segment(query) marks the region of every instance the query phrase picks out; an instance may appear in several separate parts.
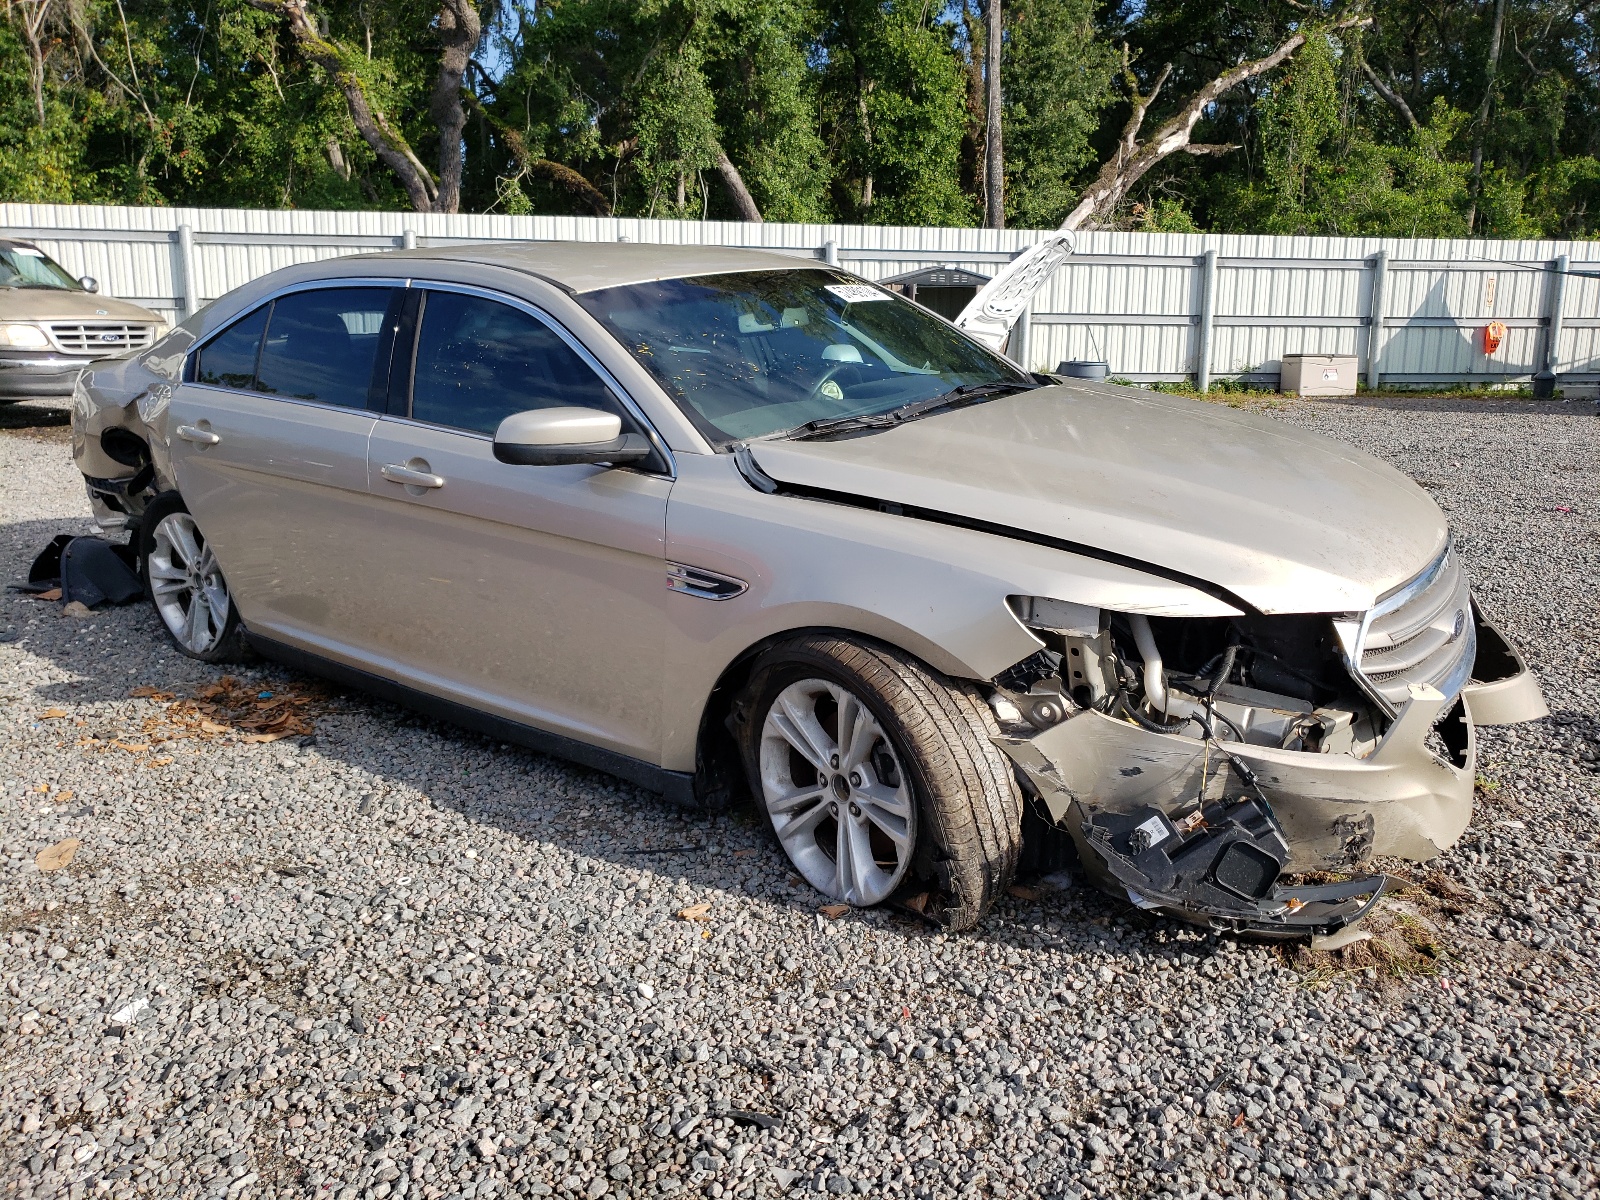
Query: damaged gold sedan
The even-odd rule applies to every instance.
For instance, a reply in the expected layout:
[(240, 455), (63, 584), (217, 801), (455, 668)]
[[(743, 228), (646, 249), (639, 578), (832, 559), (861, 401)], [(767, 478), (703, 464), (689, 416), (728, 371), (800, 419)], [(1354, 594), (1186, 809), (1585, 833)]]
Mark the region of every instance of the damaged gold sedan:
[[(698, 248), (525, 245), (411, 251), (290, 267), (223, 298), (148, 350), (87, 374), (75, 395), (73, 448), (101, 524), (134, 537), (159, 614), (183, 651), (214, 662), (250, 649), (697, 803), (751, 792), (797, 871), (828, 897), (861, 906), (914, 896), (951, 928), (972, 926), (1013, 878), (1028, 829), (1064, 829), (1091, 879), (1135, 904), (1222, 929), (1335, 939), (1375, 903), (1384, 881), (1358, 873), (1376, 854), (1426, 860), (1454, 842), (1471, 816), (1475, 722), (1528, 721), (1545, 709), (1519, 655), (1477, 608), (1438, 506), (1404, 475), (1346, 446), (1251, 414), (1169, 396), (1030, 374), (917, 305), (832, 268), (759, 253)], [(1342, 882), (1298, 886), (1293, 875), (1335, 871)]]

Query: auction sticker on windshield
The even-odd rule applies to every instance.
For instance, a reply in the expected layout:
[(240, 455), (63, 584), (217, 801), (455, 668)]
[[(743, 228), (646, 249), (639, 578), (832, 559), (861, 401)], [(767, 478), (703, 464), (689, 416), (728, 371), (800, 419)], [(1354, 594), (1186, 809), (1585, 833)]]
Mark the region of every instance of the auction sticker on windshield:
[(890, 298), (889, 294), (869, 285), (859, 284), (826, 284), (826, 290), (842, 299), (847, 303), (854, 303), (874, 301), (884, 301)]

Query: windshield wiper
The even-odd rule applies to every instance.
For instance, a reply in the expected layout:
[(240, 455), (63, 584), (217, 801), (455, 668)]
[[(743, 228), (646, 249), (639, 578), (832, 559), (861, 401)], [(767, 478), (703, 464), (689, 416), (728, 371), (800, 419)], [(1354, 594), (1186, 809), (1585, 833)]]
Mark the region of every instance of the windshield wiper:
[(813, 420), (790, 430), (785, 436), (786, 440), (805, 440), (815, 437), (856, 430), (889, 428), (944, 409), (958, 407), (984, 399), (1020, 391), (1032, 390), (1040, 385), (1015, 381), (992, 381), (982, 383), (964, 384), (939, 395), (880, 413)]

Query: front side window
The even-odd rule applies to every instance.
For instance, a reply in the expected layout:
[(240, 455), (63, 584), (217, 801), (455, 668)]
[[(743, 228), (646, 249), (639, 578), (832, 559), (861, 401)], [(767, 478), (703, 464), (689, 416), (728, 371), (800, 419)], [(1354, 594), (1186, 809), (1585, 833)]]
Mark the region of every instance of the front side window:
[(734, 273), (659, 281), (598, 290), (577, 299), (638, 358), (714, 444), (790, 431), (812, 421), (882, 413), (967, 388), (993, 384), (1029, 387), (1033, 381), (1018, 367), (957, 331), (951, 325), (893, 294), (827, 269), (802, 269)]
[(367, 408), (385, 320), (395, 290), (377, 287), (325, 288), (292, 293), (273, 301), (256, 373), (256, 390), (281, 396), (349, 408)]
[(199, 350), (194, 370), (194, 381), (202, 384), (244, 390), (252, 389), (261, 342), (271, 304), (259, 308), (239, 320), (209, 341)]
[(490, 299), (450, 292), (428, 291), (425, 297), (417, 340), (410, 415), (414, 420), (492, 435), (506, 416), (531, 409), (567, 406), (589, 407), (619, 414), (627, 427), (633, 423), (595, 371), (552, 329), (528, 313)]
[(80, 285), (61, 267), (41, 251), (33, 247), (0, 242), (0, 288), (13, 288), (81, 291)]

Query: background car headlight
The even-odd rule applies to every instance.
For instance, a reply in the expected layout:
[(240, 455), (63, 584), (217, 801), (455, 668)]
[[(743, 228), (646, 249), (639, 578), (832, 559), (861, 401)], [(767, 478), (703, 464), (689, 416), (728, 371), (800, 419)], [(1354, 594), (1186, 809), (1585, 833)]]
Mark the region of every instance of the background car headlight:
[(43, 350), (49, 348), (50, 343), (42, 328), (36, 325), (26, 324), (0, 324), (0, 347), (28, 350)]

